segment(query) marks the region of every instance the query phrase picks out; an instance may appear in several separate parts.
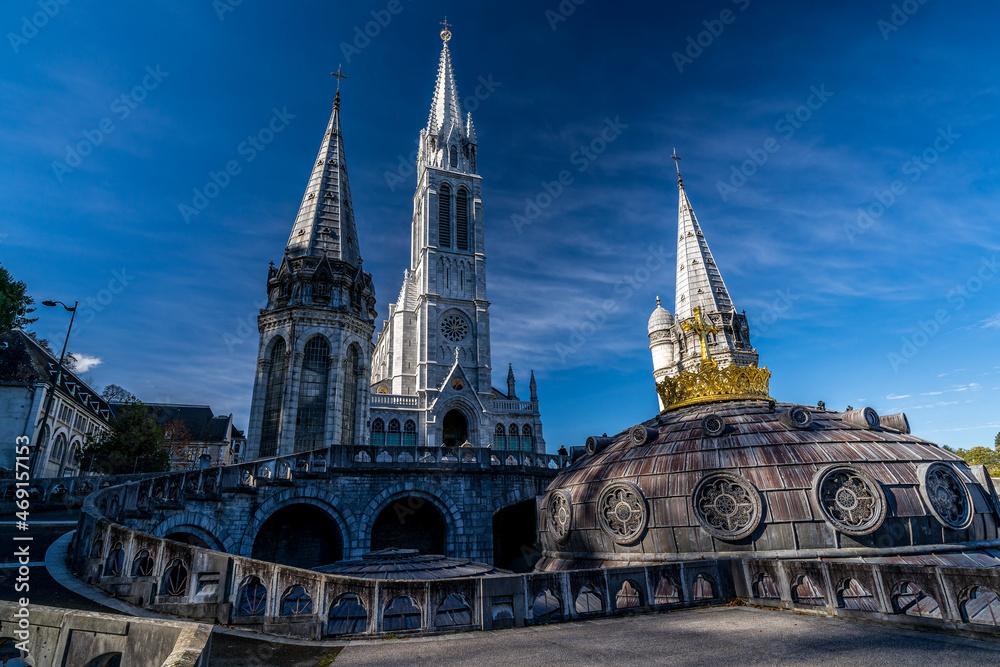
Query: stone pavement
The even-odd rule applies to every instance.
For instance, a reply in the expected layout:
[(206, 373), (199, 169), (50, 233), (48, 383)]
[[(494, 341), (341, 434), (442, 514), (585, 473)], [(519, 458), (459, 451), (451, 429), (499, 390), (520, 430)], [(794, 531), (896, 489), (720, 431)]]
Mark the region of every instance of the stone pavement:
[(336, 659), (335, 667), (357, 665), (411, 666), (416, 665), (487, 667), (650, 665), (848, 665), (852, 667), (931, 664), (945, 666), (1000, 664), (1000, 645), (923, 633), (917, 633), (817, 616), (742, 607), (715, 608), (561, 624), (529, 628), (451, 636), (427, 640), (351, 642)]

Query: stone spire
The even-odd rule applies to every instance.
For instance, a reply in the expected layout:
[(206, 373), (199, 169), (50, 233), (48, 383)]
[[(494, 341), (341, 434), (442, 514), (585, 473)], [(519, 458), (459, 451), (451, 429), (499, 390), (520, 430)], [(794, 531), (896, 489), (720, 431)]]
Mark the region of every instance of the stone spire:
[(355, 267), (360, 266), (361, 259), (345, 156), (340, 117), (340, 95), (338, 89), (330, 119), (308, 182), (286, 249), (286, 254), (292, 258), (309, 255), (343, 261)]
[(519, 400), (517, 396), (516, 396), (515, 379), (512, 369), (512, 365), (510, 363), (507, 378), (508, 399), (513, 400)]
[(532, 369), (530, 377), (529, 389), (530, 393), (530, 401), (538, 401), (537, 390), (537, 386), (534, 374)]
[[(734, 311), (733, 303), (683, 186), (678, 164), (679, 207), (678, 212), (678, 246), (676, 276), (675, 319), (679, 322), (693, 317), (693, 308), (701, 306), (703, 313), (728, 312)], [(675, 152), (674, 159), (679, 160)]]
[[(448, 46), (448, 40), (444, 40), (440, 57), (436, 83), (427, 128), (428, 133), (448, 137), (455, 126), (464, 133), (464, 125), (457, 87), (451, 61), (451, 55)], [(450, 31), (442, 31), (442, 37), (446, 32), (450, 40)]]

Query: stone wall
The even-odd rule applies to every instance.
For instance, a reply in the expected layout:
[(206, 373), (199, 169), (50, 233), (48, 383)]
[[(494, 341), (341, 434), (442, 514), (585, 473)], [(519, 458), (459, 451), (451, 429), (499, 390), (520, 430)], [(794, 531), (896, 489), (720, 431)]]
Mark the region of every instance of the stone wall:
[[(109, 614), (77, 611), (34, 605), (29, 606), (30, 637), (27, 641), (30, 654), (29, 662), (35, 667), (84, 667), (96, 658), (121, 654), (121, 664), (131, 667), (208, 667), (212, 626), (179, 621), (141, 618)], [(0, 600), (0, 638), (10, 638), (16, 643), (22, 641), (19, 607), (14, 603)]]

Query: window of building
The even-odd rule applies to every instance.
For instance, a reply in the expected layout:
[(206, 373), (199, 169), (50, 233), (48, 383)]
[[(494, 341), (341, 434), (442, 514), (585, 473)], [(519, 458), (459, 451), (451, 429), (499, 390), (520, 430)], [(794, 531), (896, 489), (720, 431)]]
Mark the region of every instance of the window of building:
[(506, 431), (504, 425), (498, 423), (495, 428), (494, 443), (494, 449), (498, 449), (502, 450), (507, 448)]
[(469, 199), (467, 190), (463, 188), (459, 188), (456, 198), (456, 241), (458, 249), (463, 250), (469, 250), (470, 245), (469, 242)]
[(449, 157), (450, 167), (455, 170), (458, 166), (458, 152), (456, 146), (452, 145), (449, 151)]
[(521, 446), (524, 451), (533, 451), (534, 447), (534, 442), (532, 429), (530, 425), (525, 424), (522, 429), (522, 433)]
[(274, 456), (277, 452), (277, 445), (282, 409), (282, 397), (288, 363), (284, 339), (278, 338), (272, 346), (270, 356), (270, 366), (267, 372), (260, 451), (260, 457), (267, 457)]
[(307, 451), (324, 446), (329, 368), (330, 345), (324, 337), (316, 336), (306, 343), (299, 389), (299, 394), (295, 436), (295, 452)]
[(439, 209), (438, 215), (439, 229), (439, 247), (451, 247), (451, 191), (450, 186), (446, 183), (442, 183), (438, 191)]
[(61, 462), (66, 450), (66, 437), (61, 433), (56, 436), (55, 441), (50, 453), (50, 458), (52, 461)]
[(508, 436), (508, 448), (512, 450), (520, 450), (520, 446), (519, 429), (517, 425), (513, 423), (509, 425)]
[(381, 418), (377, 418), (372, 422), (371, 431), (371, 446), (378, 447), (384, 446), (386, 438), (385, 427), (385, 423)]
[(352, 344), (346, 351), (344, 369), (344, 385), (342, 419), (342, 430), (341, 445), (356, 445), (356, 428), (358, 393), (360, 370), (360, 362), (357, 344)]
[(402, 447), (416, 447), (416, 426), (414, 420), (407, 420), (405, 424), (402, 439)]
[(392, 419), (389, 423), (388, 429), (387, 442), (388, 446), (396, 447), (400, 446), (401, 442), (400, 422), (396, 419)]

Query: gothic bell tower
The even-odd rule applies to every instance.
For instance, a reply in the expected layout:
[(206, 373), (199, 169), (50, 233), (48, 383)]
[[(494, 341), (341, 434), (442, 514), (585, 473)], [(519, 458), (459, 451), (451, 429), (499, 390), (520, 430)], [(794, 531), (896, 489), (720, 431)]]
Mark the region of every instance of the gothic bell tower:
[(365, 442), (369, 400), (371, 344), (375, 317), (375, 293), (371, 276), (364, 271), (356, 227), (341, 129), (339, 80), (344, 77), (338, 69), (338, 88), (331, 116), (279, 267), (272, 263), (267, 278), (267, 304), (258, 317), (260, 339), (248, 434), (248, 459), (288, 454), (338, 444), (351, 445)]

